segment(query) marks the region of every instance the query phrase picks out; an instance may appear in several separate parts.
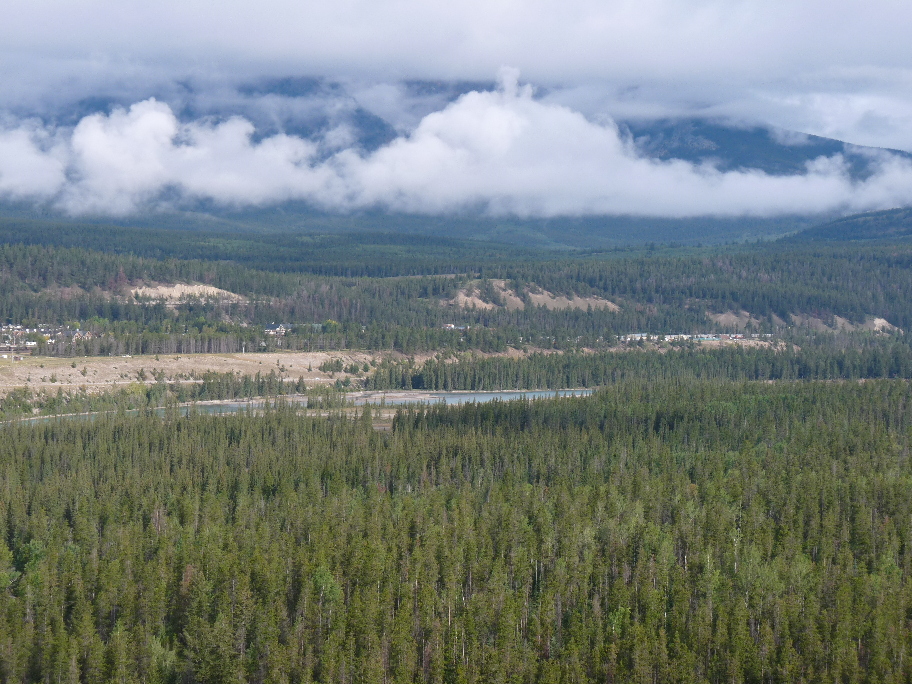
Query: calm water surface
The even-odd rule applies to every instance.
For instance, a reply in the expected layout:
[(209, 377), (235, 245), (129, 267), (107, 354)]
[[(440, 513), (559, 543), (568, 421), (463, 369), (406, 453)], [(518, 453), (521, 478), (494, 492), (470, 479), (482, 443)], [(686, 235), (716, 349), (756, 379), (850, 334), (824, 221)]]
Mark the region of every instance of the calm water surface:
[(413, 403), (443, 403), (449, 405), (469, 403), (484, 403), (496, 400), (504, 401), (522, 399), (554, 398), (576, 396), (589, 396), (593, 390), (589, 389), (571, 389), (569, 390), (524, 390), (477, 392), (379, 392), (367, 394), (355, 398), (356, 405), (385, 403), (387, 405), (399, 405)]
[[(590, 396), (592, 389), (571, 389), (567, 390), (523, 390), (476, 392), (428, 392), (418, 391), (358, 392), (351, 393), (348, 397), (358, 407), (366, 404), (393, 406), (412, 404), (440, 404), (455, 405), (469, 403), (484, 403), (496, 400), (505, 401), (523, 399), (531, 399)], [(178, 406), (179, 415), (185, 416), (192, 412), (207, 415), (228, 415), (250, 410), (262, 409), (268, 401), (260, 398), (250, 400), (231, 400), (204, 402)], [(62, 418), (91, 420), (103, 413), (89, 413), (85, 414), (69, 414), (57, 416), (37, 416), (17, 421), (24, 423), (39, 423)], [(307, 405), (307, 395), (287, 395), (279, 398), (279, 402), (294, 405)], [(152, 411), (157, 415), (165, 416), (167, 409), (157, 408)], [(126, 415), (137, 415), (142, 411), (137, 409), (125, 411)], [(269, 399), (268, 403), (274, 404), (275, 400)]]

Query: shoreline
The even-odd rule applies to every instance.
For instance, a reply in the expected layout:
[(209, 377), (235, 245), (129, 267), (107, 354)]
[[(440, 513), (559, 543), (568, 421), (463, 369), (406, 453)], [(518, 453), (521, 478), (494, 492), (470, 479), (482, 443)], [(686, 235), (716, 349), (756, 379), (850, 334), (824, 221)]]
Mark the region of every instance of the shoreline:
[[(336, 409), (306, 408), (306, 402), (310, 396), (306, 394), (293, 394), (245, 398), (205, 400), (179, 403), (174, 406), (178, 411), (195, 407), (236, 407), (234, 411), (214, 412), (209, 415), (235, 414), (247, 409), (261, 409), (265, 404), (286, 401), (296, 404), (305, 411), (312, 410), (322, 416), (329, 415), (329, 411), (368, 406), (383, 408), (397, 408), (406, 404), (435, 403), (447, 403), (445, 397), (464, 397), (474, 395), (488, 397), (483, 403), (497, 399), (499, 395), (507, 395), (512, 400), (523, 399), (519, 395), (536, 394), (538, 398), (559, 398), (567, 396), (590, 396), (597, 388), (567, 388), (562, 389), (476, 390), (429, 391), (419, 390), (361, 390), (342, 393), (346, 400), (351, 400), (351, 404)], [(57, 419), (72, 419), (117, 414), (121, 409), (72, 413), (27, 415), (0, 422), (0, 426), (22, 423), (37, 423)], [(136, 413), (144, 411), (160, 411), (171, 407), (157, 406), (122, 410), (127, 413)], [(392, 403), (385, 403), (388, 398)]]

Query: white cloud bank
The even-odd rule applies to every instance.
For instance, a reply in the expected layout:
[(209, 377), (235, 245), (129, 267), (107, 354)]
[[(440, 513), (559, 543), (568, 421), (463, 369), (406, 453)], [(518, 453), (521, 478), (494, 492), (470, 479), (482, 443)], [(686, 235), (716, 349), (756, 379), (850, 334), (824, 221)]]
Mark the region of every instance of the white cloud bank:
[(470, 92), (440, 111), (427, 115), (408, 136), (400, 137), (367, 156), (349, 148), (328, 155), (325, 144), (282, 134), (255, 140), (253, 124), (242, 118), (181, 123), (166, 104), (150, 99), (110, 113), (89, 115), (68, 131), (47, 130), (32, 122), (0, 130), (0, 197), (48, 202), (72, 214), (126, 215), (151, 207), (202, 199), (229, 206), (259, 206), (301, 199), (323, 208), (342, 211), (370, 207), (421, 213), (442, 213), (467, 209), (523, 216), (622, 214), (672, 217), (706, 215), (772, 215), (880, 209), (912, 204), (912, 163), (886, 153), (876, 161), (876, 172), (864, 181), (852, 181), (840, 156), (816, 159), (801, 175), (771, 176), (755, 170), (721, 172), (711, 166), (678, 161), (658, 161), (640, 156), (613, 124), (598, 125), (567, 107), (534, 99), (529, 88), (519, 88), (509, 74), (499, 92)]
[(566, 92), (566, 103), (594, 118), (603, 108), (621, 118), (677, 115), (728, 117), (831, 137), (856, 144), (912, 150), (912, 65), (909, 58), (908, 28), (912, 22), (912, 3), (895, 0), (478, 0), (259, 0), (125, 2), (121, 0), (33, 0), (5, 3), (0, 24), (0, 105), (23, 115), (39, 115), (86, 98), (111, 97), (118, 102), (135, 102), (153, 95), (168, 101), (181, 83), (218, 85), (272, 77), (315, 75), (352, 83), (387, 84), (407, 79), (485, 80), (502, 64), (517, 65), (530, 80)]

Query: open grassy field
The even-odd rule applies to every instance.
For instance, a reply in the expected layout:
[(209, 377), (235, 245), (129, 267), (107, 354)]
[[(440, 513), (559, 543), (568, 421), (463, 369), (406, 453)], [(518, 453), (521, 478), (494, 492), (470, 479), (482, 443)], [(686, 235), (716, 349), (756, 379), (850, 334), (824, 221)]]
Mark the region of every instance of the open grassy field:
[(170, 382), (194, 382), (206, 372), (230, 372), (242, 375), (268, 374), (272, 371), (284, 378), (296, 380), (302, 376), (308, 384), (331, 384), (338, 378), (355, 377), (347, 373), (329, 373), (320, 371), (319, 366), (327, 361), (340, 359), (346, 367), (355, 363), (363, 368), (364, 364), (379, 360), (379, 355), (360, 352), (280, 352), (276, 353), (165, 355), (118, 357), (86, 357), (70, 358), (26, 356), (20, 361), (0, 358), (0, 396), (17, 387), (27, 387), (35, 391), (54, 391), (60, 387), (65, 391), (84, 388), (88, 392), (99, 393), (134, 383), (153, 383), (160, 379)]

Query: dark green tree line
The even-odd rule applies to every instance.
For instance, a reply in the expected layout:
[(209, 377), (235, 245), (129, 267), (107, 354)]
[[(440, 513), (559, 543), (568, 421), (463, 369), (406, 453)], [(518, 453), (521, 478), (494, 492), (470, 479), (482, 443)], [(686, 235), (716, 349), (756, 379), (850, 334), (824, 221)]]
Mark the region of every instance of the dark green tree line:
[(259, 416), (117, 419), (3, 427), (0, 442), (0, 677), (3, 681), (550, 682), (796, 682), (901, 682), (910, 678), (912, 479), (909, 459), (912, 389), (907, 381), (771, 384), (679, 380), (621, 382), (589, 398), (401, 411), (391, 433), (372, 430), (369, 413), (358, 419), (312, 420), (282, 409)]

